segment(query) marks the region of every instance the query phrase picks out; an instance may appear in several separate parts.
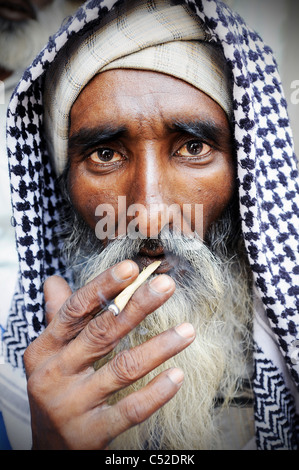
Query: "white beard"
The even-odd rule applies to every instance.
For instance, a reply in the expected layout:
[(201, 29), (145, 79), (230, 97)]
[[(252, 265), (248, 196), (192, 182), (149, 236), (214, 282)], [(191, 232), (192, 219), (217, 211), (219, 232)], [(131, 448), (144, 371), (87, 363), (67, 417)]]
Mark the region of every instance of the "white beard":
[[(221, 407), (214, 408), (216, 399), (221, 398), (227, 406), (233, 398), (242, 393), (240, 380), (250, 380), (251, 328), (252, 316), (251, 301), (248, 277), (243, 265), (236, 258), (232, 260), (215, 259), (209, 249), (198, 240), (174, 240), (167, 241), (167, 247), (187, 260), (190, 265), (188, 276), (175, 278), (177, 285), (176, 292), (166, 303), (145, 319), (143, 323), (124, 338), (113, 352), (97, 363), (97, 367), (101, 366), (122, 349), (127, 349), (139, 344), (167, 329), (187, 321), (193, 324), (197, 334), (195, 341), (186, 349), (132, 386), (115, 394), (111, 400), (111, 404), (133, 391), (142, 387), (160, 372), (170, 367), (179, 367), (183, 369), (185, 377), (183, 386), (173, 399), (146, 421), (122, 434), (111, 443), (110, 449), (173, 449), (177, 450), (198, 449), (222, 449), (222, 439), (217, 429), (215, 417), (221, 412)], [(85, 263), (85, 269), (79, 268), (81, 286), (108, 267), (125, 258), (130, 258), (139, 250), (138, 241), (128, 240), (117, 240), (106, 247), (100, 255), (96, 254)]]
[(53, 4), (37, 12), (37, 20), (29, 20), (21, 22), (9, 22), (0, 18), (0, 66), (7, 70), (12, 71), (22, 70), (27, 68), (42, 49), (48, 42), (49, 37), (58, 31), (64, 19), (68, 16), (72, 15), (82, 2), (78, 2), (75, 4), (66, 0), (54, 0)]

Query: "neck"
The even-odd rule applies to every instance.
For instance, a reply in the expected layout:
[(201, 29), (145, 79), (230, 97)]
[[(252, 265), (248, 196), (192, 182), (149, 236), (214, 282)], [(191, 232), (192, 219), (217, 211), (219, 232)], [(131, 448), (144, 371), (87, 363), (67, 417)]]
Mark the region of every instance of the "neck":
[(11, 71), (9, 71), (5, 69), (0, 66), (0, 80), (3, 81), (5, 80), (12, 75), (13, 72)]

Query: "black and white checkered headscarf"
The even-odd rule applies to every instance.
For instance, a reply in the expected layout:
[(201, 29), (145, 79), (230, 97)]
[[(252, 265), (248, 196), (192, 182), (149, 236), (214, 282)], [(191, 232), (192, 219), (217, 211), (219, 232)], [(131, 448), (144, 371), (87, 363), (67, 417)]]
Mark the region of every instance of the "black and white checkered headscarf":
[[(205, 24), (213, 40), (221, 44), (227, 61), (233, 72), (233, 100), (235, 127), (235, 143), (237, 151), (239, 195), (243, 234), (256, 287), (256, 312), (254, 329), (255, 349), (255, 376), (254, 381), (256, 438), (258, 449), (297, 449), (299, 445), (298, 421), (299, 399), (299, 362), (298, 358), (299, 334), (299, 199), (297, 165), (286, 106), (276, 63), (269, 47), (265, 46), (258, 34), (247, 27), (241, 18), (218, 0), (180, 0), (191, 8)], [(12, 99), (8, 114), (8, 134), (7, 138), (12, 194), (13, 214), (19, 258), (19, 283), (4, 338), (6, 359), (15, 367), (23, 367), (22, 360), (24, 348), (44, 330), (44, 315), (42, 285), (45, 278), (53, 274), (65, 274), (65, 267), (54, 242), (61, 211), (61, 196), (55, 185), (55, 176), (50, 164), (42, 130), (43, 110), (42, 90), (45, 72), (67, 40), (75, 34), (82, 34), (89, 23), (98, 22), (118, 3), (114, 0), (89, 0), (82, 6), (74, 17), (66, 22), (58, 33), (51, 38), (47, 46), (26, 71)]]

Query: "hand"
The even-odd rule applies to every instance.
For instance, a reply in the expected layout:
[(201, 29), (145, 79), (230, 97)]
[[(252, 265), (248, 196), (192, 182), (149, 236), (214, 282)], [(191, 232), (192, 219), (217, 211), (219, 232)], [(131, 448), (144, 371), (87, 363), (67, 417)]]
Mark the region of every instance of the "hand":
[(175, 289), (174, 281), (168, 275), (159, 275), (149, 283), (142, 285), (135, 293), (123, 311), (116, 317), (108, 310), (99, 316), (93, 317), (103, 307), (102, 298), (112, 299), (138, 276), (138, 267), (133, 261), (124, 261), (104, 272), (91, 282), (73, 294), (65, 280), (55, 275), (45, 282), (46, 317), (49, 324), (42, 334), (26, 349), (24, 360), (28, 383), (28, 393), (31, 411), (33, 444), (33, 449), (105, 449), (115, 437), (129, 428), (145, 420), (174, 396), (181, 386), (183, 379), (183, 372), (176, 368), (164, 371), (142, 389), (133, 393), (112, 406), (107, 406), (107, 399), (116, 391), (133, 383), (153, 369), (188, 346), (194, 340), (194, 331), (191, 325), (185, 324), (162, 333), (134, 349), (120, 353), (98, 370), (94, 372), (93, 363), (113, 349), (122, 337), (135, 327), (150, 313), (156, 309), (172, 295)]

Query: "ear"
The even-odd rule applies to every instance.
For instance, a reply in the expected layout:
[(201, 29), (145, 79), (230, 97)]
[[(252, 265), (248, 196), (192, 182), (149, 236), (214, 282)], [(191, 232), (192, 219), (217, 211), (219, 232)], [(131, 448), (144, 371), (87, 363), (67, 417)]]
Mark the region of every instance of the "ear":
[(44, 284), (45, 310), (46, 320), (46, 324), (48, 325), (62, 306), (67, 299), (72, 295), (72, 291), (70, 287), (66, 281), (62, 277), (55, 275), (47, 278)]

